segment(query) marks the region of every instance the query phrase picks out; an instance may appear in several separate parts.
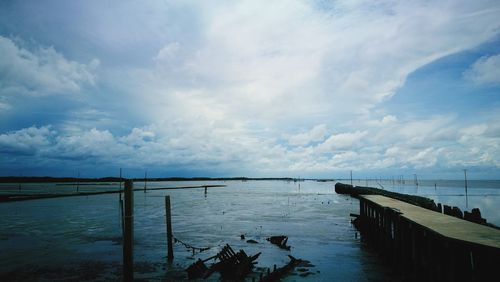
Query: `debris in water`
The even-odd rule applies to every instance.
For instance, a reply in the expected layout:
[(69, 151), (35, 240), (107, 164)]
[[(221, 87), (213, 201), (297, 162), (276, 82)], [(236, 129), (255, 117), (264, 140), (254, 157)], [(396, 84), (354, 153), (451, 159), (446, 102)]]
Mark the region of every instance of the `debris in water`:
[(280, 236), (272, 236), (266, 239), (267, 240), (283, 249), (290, 250), (291, 247), (286, 245), (288, 240), (288, 237), (283, 235), (278, 235)]
[(195, 279), (204, 277), (205, 275), (208, 271), (208, 269), (204, 262), (200, 259), (198, 259), (198, 261), (189, 266), (186, 270), (188, 274), (188, 279)]
[[(248, 256), (242, 249), (236, 254), (228, 244), (216, 255), (203, 260), (199, 260), (187, 268), (188, 275), (188, 279), (207, 278), (214, 272), (220, 272), (222, 280), (230, 280), (230, 281), (243, 279), (250, 271), (256, 263), (255, 261), (261, 253), (260, 252), (253, 256)], [(209, 268), (203, 263), (211, 259), (217, 259), (220, 260)]]
[[(290, 261), (289, 263), (282, 267), (278, 268), (277, 269), (275, 264), (272, 272), (268, 269), (267, 275), (263, 277), (261, 276), (260, 280), (261, 282), (265, 282), (280, 281), (282, 277), (286, 275), (296, 267), (299, 266), (303, 266), (303, 263), (308, 261), (301, 260), (289, 255)], [(297, 270), (304, 273), (299, 274), (301, 275), (300, 276), (312, 274), (311, 272), (308, 272), (308, 269), (302, 268)]]

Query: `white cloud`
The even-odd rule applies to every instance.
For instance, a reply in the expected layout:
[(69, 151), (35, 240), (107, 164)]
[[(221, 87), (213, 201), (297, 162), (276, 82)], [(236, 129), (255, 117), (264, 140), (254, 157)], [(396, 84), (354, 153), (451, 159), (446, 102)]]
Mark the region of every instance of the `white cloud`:
[[(311, 127), (319, 123), (332, 124), (344, 124), (358, 118), (393, 95), (404, 83), (408, 74), (438, 58), (473, 47), (495, 36), (499, 25), (494, 11), (481, 4), (474, 5), (440, 2), (430, 5), (420, 2), (412, 2), (369, 4), (365, 1), (351, 3), (335, 2), (332, 8), (319, 7), (305, 1), (277, 1), (262, 3), (258, 1), (241, 1), (221, 4), (186, 3), (183, 8), (197, 17), (189, 28), (182, 25), (187, 21), (168, 23), (172, 26), (189, 29), (191, 36), (167, 39), (151, 56), (156, 58), (155, 66), (144, 69), (131, 69), (124, 84), (124, 76), (119, 75), (114, 86), (126, 93), (130, 103), (143, 105), (139, 110), (149, 122), (201, 115), (214, 122), (230, 121), (245, 127), (276, 130), (297, 125), (292, 132), (305, 126)], [(165, 22), (154, 13), (149, 24)], [(383, 122), (392, 122), (389, 115)]]
[[(74, 110), (58, 129), (59, 133), (46, 138), (47, 142), (27, 148), (52, 159), (80, 159), (112, 163), (121, 162), (137, 165), (173, 166), (248, 172), (284, 173), (304, 171), (325, 173), (341, 169), (371, 169), (427, 167), (442, 161), (442, 166), (473, 162), (496, 164), (500, 158), (498, 147), (499, 129), (491, 126), (498, 118), (487, 123), (487, 127), (477, 138), (467, 129), (461, 130), (456, 117), (448, 114), (405, 121), (404, 116), (373, 110), (397, 91), (411, 72), (441, 57), (472, 48), (498, 35), (498, 4), (478, 1), (438, 1), (433, 3), (400, 1), (333, 1), (328, 5), (315, 2), (289, 0), (285, 1), (247, 1), (208, 3), (201, 1), (126, 3), (115, 9), (104, 9), (98, 5), (85, 5), (80, 12), (93, 20), (80, 25), (85, 31), (90, 24), (96, 32), (78, 34), (114, 58), (114, 64), (100, 66), (99, 79), (105, 87), (93, 90), (93, 104)], [(73, 61), (51, 47), (28, 48), (0, 36), (0, 49), (9, 55), (0, 57), (0, 71), (7, 70), (9, 77), (2, 80), (1, 95), (16, 91), (35, 96), (78, 92), (86, 85), (95, 84), (97, 62), (84, 64)], [(15, 150), (14, 139), (22, 130), (1, 135), (11, 151)], [(478, 67), (492, 66), (486, 59)], [(5, 105), (12, 100), (0, 100)], [(480, 126), (471, 122), (468, 126)]]
[(318, 145), (318, 151), (323, 152), (327, 152), (336, 150), (340, 150), (347, 149), (352, 150), (357, 148), (360, 141), (367, 135), (367, 131), (355, 131), (357, 132), (352, 132), (336, 134), (332, 135), (322, 143)]
[(6, 37), (0, 36), (0, 71), (2, 75), (0, 78), (0, 95), (8, 96), (15, 95), (44, 96), (55, 94), (65, 94), (78, 92), (84, 84), (94, 84), (96, 78), (93, 71), (99, 64), (98, 60), (94, 59), (87, 65), (66, 59), (62, 54), (57, 52), (53, 47), (47, 47), (39, 46), (31, 51), (16, 44), (16, 42)]
[(160, 50), (156, 56), (155, 59), (161, 61), (168, 61), (174, 59), (177, 54), (180, 48), (180, 44), (178, 42), (174, 42), (166, 45), (161, 49)]
[(0, 112), (5, 111), (6, 111), (12, 108), (13, 107), (9, 104), (5, 102), (0, 101)]
[(312, 142), (316, 142), (324, 140), (327, 131), (326, 126), (327, 125), (322, 124), (321, 125), (317, 125), (313, 127), (310, 131), (304, 133), (300, 133), (295, 135), (290, 136), (288, 139), (289, 144), (293, 145), (294, 146), (302, 146), (307, 145)]
[(488, 127), (486, 124), (477, 124), (475, 125), (469, 126), (464, 128), (460, 130), (463, 135), (466, 136), (478, 136), (483, 134), (487, 131)]
[(500, 83), (500, 54), (492, 56), (479, 58), (476, 62), (474, 62), (470, 68), (464, 73), (464, 77), (469, 80), (475, 83), (480, 84), (496, 84)]
[(106, 130), (101, 131), (94, 128), (88, 131), (84, 131), (77, 135), (59, 136), (53, 149), (55, 154), (60, 154), (61, 157), (70, 158), (78, 158), (83, 160), (86, 158), (97, 158), (110, 159), (120, 157), (120, 151), (126, 155), (131, 152), (124, 150), (124, 146), (118, 142), (110, 132)]
[(133, 128), (131, 133), (128, 135), (122, 138), (124, 143), (127, 144), (134, 146), (139, 146), (150, 140), (153, 140), (156, 134), (152, 131), (146, 129), (140, 128)]
[(409, 156), (408, 161), (411, 164), (417, 169), (423, 168), (426, 167), (433, 167), (437, 162), (437, 152), (433, 149), (435, 148), (426, 148), (426, 149), (416, 152), (416, 154)]
[[(440, 123), (426, 122), (418, 125), (415, 135), (419, 136), (418, 143), (407, 142), (406, 138), (412, 138), (407, 131), (408, 123), (400, 121), (392, 123), (388, 128), (367, 128), (363, 131), (359, 131), (331, 134), (325, 129), (328, 138), (321, 144), (304, 146), (302, 141), (290, 147), (280, 145), (279, 140), (272, 137), (256, 137), (244, 131), (237, 135), (229, 135), (219, 127), (179, 120), (174, 122), (154, 124), (139, 128), (134, 128), (122, 135), (114, 134), (107, 130), (85, 129), (78, 131), (54, 131), (49, 127), (31, 127), (0, 135), (0, 153), (9, 156), (14, 155), (21, 156), (25, 155), (34, 156), (40, 160), (61, 160), (76, 161), (81, 166), (98, 164), (116, 167), (121, 166), (140, 168), (154, 167), (175, 168), (194, 168), (206, 171), (221, 171), (227, 175), (242, 173), (260, 175), (275, 175), (279, 173), (286, 175), (322, 174), (352, 169), (357, 171), (387, 169), (396, 171), (403, 168), (416, 170), (438, 166), (443, 167), (500, 166), (500, 136), (492, 137), (484, 123), (473, 124), (463, 129), (449, 123)], [(450, 142), (448, 136), (437, 140), (433, 132), (449, 130), (456, 132), (457, 140)], [(385, 140), (374, 138), (378, 133), (390, 137)], [(307, 132), (313, 132), (322, 126), (312, 128)], [(442, 117), (434, 117), (438, 122)]]
[(391, 115), (386, 115), (386, 117), (385, 115), (381, 121), (382, 124), (385, 125), (393, 123), (397, 121), (397, 118), (395, 116)]
[(8, 132), (0, 135), (0, 152), (7, 153), (15, 153), (23, 155), (28, 154), (35, 154), (51, 145), (51, 138), (57, 133), (52, 130), (50, 126), (37, 127), (33, 126), (32, 127), (26, 128), (16, 131)]

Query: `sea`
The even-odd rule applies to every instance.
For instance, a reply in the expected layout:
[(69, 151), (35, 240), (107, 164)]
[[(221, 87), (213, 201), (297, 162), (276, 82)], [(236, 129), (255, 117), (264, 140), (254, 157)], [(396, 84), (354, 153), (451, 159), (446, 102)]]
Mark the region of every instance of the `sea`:
[[(243, 250), (248, 255), (261, 254), (247, 281), (257, 280), (260, 274), (287, 264), (292, 256), (307, 262), (291, 271), (282, 281), (388, 281), (393, 279), (391, 269), (363, 240), (351, 223), (351, 213), (359, 214), (359, 201), (349, 196), (336, 194), (334, 190), (335, 181), (289, 180), (219, 181), (147, 182), (146, 191), (134, 191), (134, 277), (139, 281), (181, 281), (187, 278), (185, 269), (198, 260), (212, 257), (228, 244), (235, 251)], [(119, 194), (70, 197), (0, 203), (0, 281), (120, 281), (122, 276), (122, 227)], [(372, 180), (353, 180), (353, 185), (368, 186), (404, 193), (425, 196), (443, 204), (456, 206), (463, 210), (480, 208), (482, 215), (489, 222), (500, 226), (500, 181), (469, 180), (466, 197), (464, 181), (444, 180), (422, 180), (417, 184), (412, 181)], [(0, 183), (0, 194), (15, 193), (74, 193), (77, 189), (81, 192), (119, 190), (120, 183), (29, 183)], [(170, 196), (174, 242), (174, 258), (171, 263), (167, 262), (165, 198)], [(279, 235), (287, 236), (290, 250), (282, 249), (265, 239)], [(200, 185), (226, 185), (207, 189), (206, 195), (203, 189), (147, 190), (153, 188), (195, 186)], [(134, 188), (144, 188), (145, 182), (134, 182)], [(208, 280), (217, 281), (221, 278), (215, 272)], [(214, 261), (210, 260), (205, 263), (209, 265)], [(349, 184), (350, 180), (341, 181)]]

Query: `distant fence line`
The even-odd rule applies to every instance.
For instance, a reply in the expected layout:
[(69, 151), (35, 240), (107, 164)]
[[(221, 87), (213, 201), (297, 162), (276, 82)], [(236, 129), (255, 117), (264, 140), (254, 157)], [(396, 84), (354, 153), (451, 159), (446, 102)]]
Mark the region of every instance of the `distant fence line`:
[[(20, 194), (22, 193), (0, 195), (0, 203), (5, 202), (21, 201), (30, 200), (40, 199), (57, 198), (66, 197), (87, 196), (122, 193), (121, 189), (108, 191), (86, 192), (80, 192), (60, 194)], [(166, 190), (189, 189), (198, 189), (205, 188), (203, 189), (211, 188), (226, 187), (226, 185), (199, 185), (197, 186), (192, 186), (170, 187), (148, 188), (147, 187), (147, 191)], [(137, 188), (132, 191), (145, 191), (145, 188)]]

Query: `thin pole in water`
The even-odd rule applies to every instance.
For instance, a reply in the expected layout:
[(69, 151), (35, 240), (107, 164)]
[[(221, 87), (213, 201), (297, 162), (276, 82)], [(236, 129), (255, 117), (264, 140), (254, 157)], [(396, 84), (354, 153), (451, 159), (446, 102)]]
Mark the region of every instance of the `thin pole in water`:
[(122, 168), (120, 168), (119, 173), (119, 198), (121, 201), (122, 197), (122, 192), (121, 194), (122, 190)]
[(125, 185), (124, 198), (125, 202), (124, 207), (125, 212), (124, 221), (125, 230), (124, 234), (123, 243), (123, 275), (124, 281), (133, 281), (134, 277), (133, 262), (133, 226), (134, 222), (133, 209), (133, 184), (132, 180), (126, 180)]
[(171, 262), (174, 258), (173, 254), (172, 237), (171, 214), (170, 196), (165, 196), (165, 201), (166, 219), (167, 239), (167, 257), (169, 262)]
[(467, 175), (467, 169), (462, 170), (464, 171), (465, 192), (466, 200), (466, 208), (468, 208), (468, 190)]
[(350, 172), (350, 180), (351, 186), (353, 186), (352, 173), (352, 169)]
[(144, 184), (144, 193), (146, 193), (147, 185), (147, 171), (145, 171)]
[(123, 205), (124, 207), (123, 200), (121, 199), (119, 199), (120, 216), (120, 220), (122, 231), (122, 236), (124, 236), (125, 232), (124, 218), (124, 214)]

